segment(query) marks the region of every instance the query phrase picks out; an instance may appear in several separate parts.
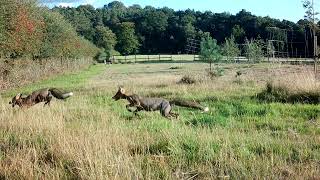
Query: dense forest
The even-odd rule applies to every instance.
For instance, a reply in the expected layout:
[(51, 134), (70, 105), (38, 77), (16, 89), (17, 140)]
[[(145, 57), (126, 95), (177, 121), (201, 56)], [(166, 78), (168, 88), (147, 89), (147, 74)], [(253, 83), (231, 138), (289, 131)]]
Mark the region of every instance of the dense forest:
[[(51, 9), (39, 6), (35, 0), (0, 0), (0, 57), (18, 58), (27, 56), (32, 58), (65, 57), (75, 58), (86, 56), (95, 56), (100, 49), (109, 54), (120, 54), (124, 55), (137, 53), (142, 54), (166, 54), (189, 53), (186, 51), (191, 39), (198, 43), (205, 34), (210, 34), (221, 46), (230, 36), (234, 37), (236, 43), (240, 46), (248, 40), (257, 39), (266, 42), (271, 39), (285, 41), (286, 43), (277, 45), (291, 57), (297, 56), (304, 57), (312, 54), (311, 32), (307, 20), (301, 20), (296, 23), (284, 20), (282, 21), (268, 17), (260, 17), (243, 10), (234, 15), (227, 13), (214, 13), (209, 11), (203, 12), (191, 10), (177, 11), (166, 7), (162, 8), (156, 8), (149, 6), (143, 8), (138, 5), (127, 7), (119, 1), (114, 1), (101, 8), (95, 8), (90, 5), (83, 5), (76, 7), (55, 7)], [(200, 52), (198, 47), (195, 52)]]
[(246, 39), (261, 39), (265, 41), (268, 39), (282, 40), (287, 42), (282, 50), (288, 52), (287, 56), (307, 56), (312, 49), (305, 44), (310, 44), (311, 35), (308, 26), (308, 21), (302, 19), (296, 23), (284, 20), (282, 21), (268, 17), (260, 17), (243, 10), (234, 15), (227, 13), (214, 13), (209, 11), (203, 12), (191, 10), (177, 11), (166, 7), (158, 9), (150, 6), (143, 8), (138, 5), (127, 7), (122, 3), (118, 1), (114, 1), (101, 8), (95, 8), (90, 5), (82, 5), (76, 8), (66, 7), (54, 7), (52, 10), (61, 14), (74, 26), (79, 34), (95, 44), (99, 47), (114, 53), (113, 49), (122, 54), (131, 54), (136, 53), (145, 54), (168, 53), (185, 53), (188, 43), (188, 39), (200, 40), (205, 32), (209, 32), (211, 36), (217, 40), (218, 44), (222, 44), (227, 37), (234, 36), (237, 44), (243, 44)]

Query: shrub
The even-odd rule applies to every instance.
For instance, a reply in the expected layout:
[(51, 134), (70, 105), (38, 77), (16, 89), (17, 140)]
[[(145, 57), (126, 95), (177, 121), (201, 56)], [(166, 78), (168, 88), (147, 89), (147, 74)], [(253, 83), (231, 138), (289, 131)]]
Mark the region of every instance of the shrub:
[(63, 18), (63, 16), (48, 9), (37, 6), (36, 0), (29, 0), (25, 1), (15, 0), (0, 0), (0, 8), (1, 12), (0, 19), (0, 55), (9, 58), (19, 58), (24, 57), (36, 59), (41, 58), (61, 57), (72, 58), (93, 57), (98, 52), (98, 48), (88, 41), (83, 38), (78, 36), (73, 26)]
[(220, 77), (224, 75), (225, 69), (222, 67), (216, 66), (218, 67), (215, 67), (214, 71), (209, 71), (208, 74), (210, 77), (211, 78), (216, 77)]
[(257, 95), (258, 99), (268, 102), (272, 102), (293, 103), (301, 103), (316, 104), (320, 103), (320, 87), (317, 83), (313, 86), (309, 87), (306, 86), (302, 89), (297, 86), (304, 86), (300, 84), (296, 84), (293, 86), (282, 82), (278, 83), (272, 81), (267, 83), (266, 88), (262, 92)]
[(196, 83), (196, 80), (192, 77), (188, 75), (183, 76), (182, 79), (177, 83), (186, 84), (192, 84)]

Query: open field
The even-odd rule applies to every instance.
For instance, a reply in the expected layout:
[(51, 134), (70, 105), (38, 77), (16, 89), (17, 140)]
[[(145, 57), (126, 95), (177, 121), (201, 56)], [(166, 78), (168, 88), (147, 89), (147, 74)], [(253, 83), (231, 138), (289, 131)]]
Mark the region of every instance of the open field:
[[(320, 104), (287, 104), (271, 102), (261, 102), (255, 96), (264, 90), (267, 81), (283, 79), (294, 84), (301, 82), (317, 83), (309, 79), (310, 66), (275, 65), (269, 64), (222, 64), (224, 76), (210, 78), (205, 70), (209, 67), (205, 63), (189, 63), (119, 64), (108, 66), (99, 65), (93, 66), (79, 74), (64, 75), (16, 90), (2, 92), (0, 99), (0, 178), (15, 179), (254, 179), (277, 179), (281, 178), (294, 179), (316, 179), (320, 177)], [(150, 97), (164, 97), (170, 99), (177, 97), (198, 101), (210, 108), (210, 112), (206, 113), (186, 108), (173, 107), (180, 115), (179, 119), (169, 120), (160, 116), (159, 112), (141, 112), (139, 117), (125, 110), (126, 101), (122, 100), (114, 102), (111, 98), (117, 90), (118, 85), (124, 86), (127, 91)], [(11, 97), (20, 91), (29, 92), (41, 87), (54, 87), (52, 86), (74, 91), (75, 96), (65, 101), (53, 100), (50, 108), (37, 105), (27, 110), (12, 109), (8, 103)], [(198, 81), (194, 84), (179, 84), (177, 83), (185, 74)], [(241, 77), (235, 77), (237, 71), (242, 71)]]

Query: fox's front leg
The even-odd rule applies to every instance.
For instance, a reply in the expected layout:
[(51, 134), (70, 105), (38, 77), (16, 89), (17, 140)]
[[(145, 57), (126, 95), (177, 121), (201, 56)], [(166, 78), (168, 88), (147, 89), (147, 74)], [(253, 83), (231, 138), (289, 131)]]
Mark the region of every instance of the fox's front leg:
[(137, 108), (134, 112), (134, 116), (135, 114), (137, 116), (139, 111), (142, 111), (143, 109), (144, 108), (140, 106), (138, 107)]
[(130, 108), (130, 107), (134, 107), (134, 104), (128, 104), (127, 103), (126, 108), (129, 112), (133, 112), (132, 111)]

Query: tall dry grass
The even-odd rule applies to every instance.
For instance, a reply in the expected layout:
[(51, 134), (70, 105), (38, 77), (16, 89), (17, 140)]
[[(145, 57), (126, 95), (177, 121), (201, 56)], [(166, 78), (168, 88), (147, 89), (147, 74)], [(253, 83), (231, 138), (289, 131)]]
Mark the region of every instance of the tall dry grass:
[(261, 99), (269, 101), (276, 101), (294, 103), (312, 103), (316, 104), (320, 103), (320, 83), (319, 79), (317, 79), (312, 71), (308, 71), (305, 69), (301, 70), (301, 71), (290, 74), (283, 76), (275, 76), (268, 81), (265, 90), (257, 96)]
[(26, 84), (46, 79), (51, 76), (68, 72), (75, 71), (82, 69), (88, 66), (93, 63), (93, 60), (89, 58), (73, 59), (58, 59), (56, 58), (54, 59), (33, 60), (25, 59), (14, 60), (6, 59), (7, 60), (0, 59), (0, 89), (6, 89), (14, 87), (20, 87)]

